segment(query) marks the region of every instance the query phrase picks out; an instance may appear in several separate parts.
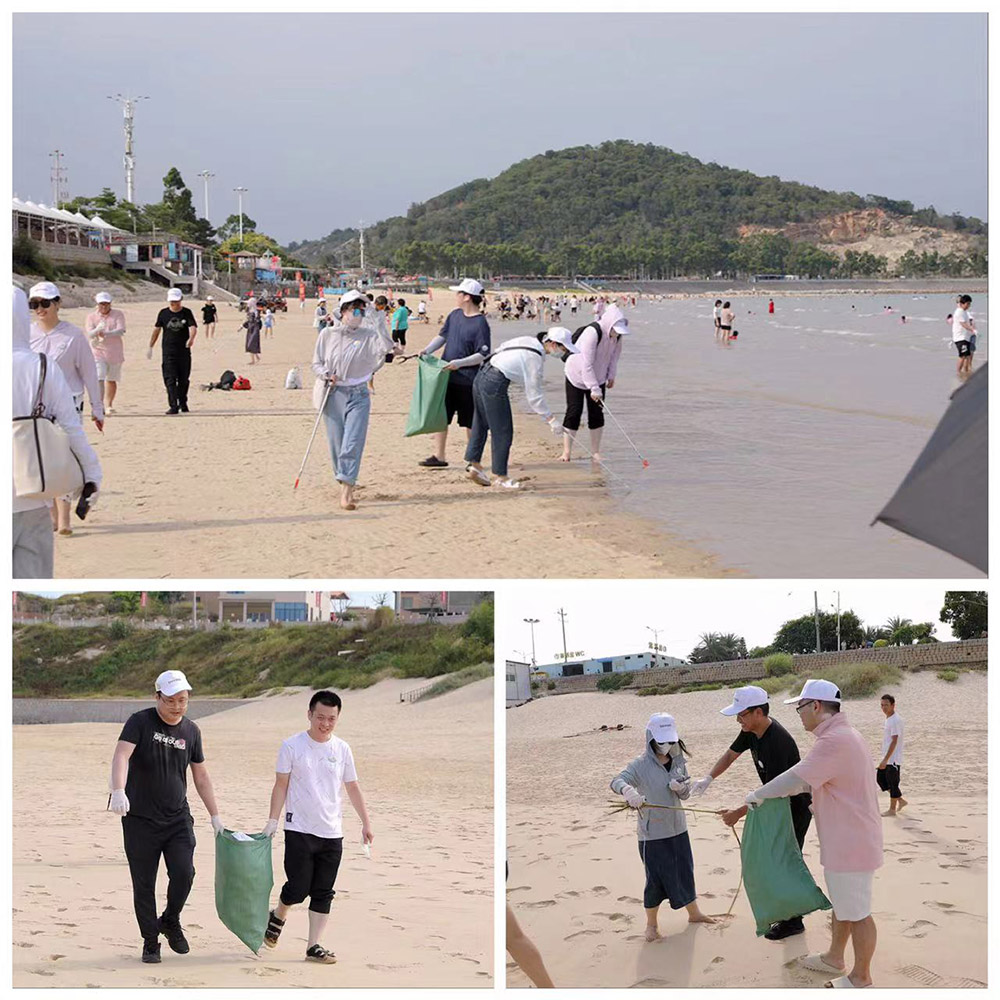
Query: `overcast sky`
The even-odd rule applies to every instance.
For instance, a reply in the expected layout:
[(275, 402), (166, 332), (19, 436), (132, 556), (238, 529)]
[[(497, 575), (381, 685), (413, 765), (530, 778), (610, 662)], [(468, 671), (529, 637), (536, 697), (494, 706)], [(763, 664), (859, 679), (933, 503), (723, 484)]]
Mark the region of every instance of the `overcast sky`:
[(64, 151), (71, 196), (96, 193), (106, 185), (123, 194), (121, 109), (106, 97), (122, 91), (151, 97), (136, 109), (137, 201), (159, 200), (162, 175), (176, 165), (204, 210), (200, 170), (211, 169), (210, 218), (217, 225), (236, 209), (235, 185), (248, 187), (243, 209), (281, 243), (325, 236), (330, 230), (405, 212), (409, 206), (473, 178), (494, 176), (513, 163), (544, 151), (620, 138), (656, 143), (707, 161), (842, 191), (880, 194), (986, 218), (986, 14), (699, 15), (355, 14), (16, 14), (14, 15), (13, 181), (19, 197), (51, 201), (50, 150)]
[[(643, 652), (654, 638), (649, 628), (660, 629), (658, 643), (667, 646), (667, 655), (686, 659), (704, 632), (735, 633), (744, 636), (748, 649), (769, 644), (783, 622), (813, 611), (813, 587), (797, 583), (691, 581), (681, 583), (665, 581), (636, 581), (625, 585), (614, 583), (565, 582), (556, 588), (549, 582), (527, 582), (504, 594), (496, 621), (497, 647), (504, 658), (531, 660), (531, 633), (523, 618), (540, 619), (535, 628), (536, 656), (538, 663), (551, 662), (563, 647), (558, 608), (565, 608), (567, 648), (570, 652), (581, 650), (591, 657)], [(840, 585), (841, 611), (854, 610), (866, 625), (880, 625), (893, 616), (937, 623), (936, 637), (943, 641), (953, 639), (950, 627), (938, 621), (946, 588), (942, 584), (903, 580), (887, 584), (851, 581)], [(836, 611), (837, 583), (822, 585), (818, 592), (820, 610)]]

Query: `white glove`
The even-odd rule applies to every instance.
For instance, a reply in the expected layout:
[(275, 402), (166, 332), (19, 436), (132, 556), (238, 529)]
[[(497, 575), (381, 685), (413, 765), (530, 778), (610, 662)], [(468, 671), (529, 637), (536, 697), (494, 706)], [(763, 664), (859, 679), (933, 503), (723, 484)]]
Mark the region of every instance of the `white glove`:
[(708, 788), (714, 779), (709, 775), (693, 782), (691, 786), (692, 794), (696, 796), (701, 796)]
[(751, 808), (755, 808), (763, 802), (757, 795), (757, 791), (755, 790), (748, 793), (745, 799), (747, 806)]
[(151, 346), (147, 351), (146, 354), (147, 360), (151, 360), (153, 355), (153, 350)]
[(261, 831), (263, 835), (269, 838), (273, 838), (278, 828), (278, 819), (269, 818), (263, 830)]
[(672, 792), (678, 793), (684, 790), (687, 786), (688, 782), (685, 780), (671, 780), (668, 786)]
[(225, 828), (225, 825), (219, 816), (215, 815), (210, 818), (212, 827), (214, 832), (217, 836), (221, 834)]
[(553, 433), (558, 436), (563, 434), (564, 428), (559, 418), (553, 415), (547, 422)]
[(112, 791), (110, 807), (110, 810), (117, 815), (124, 816), (130, 811), (130, 803), (124, 789), (117, 789)]
[(645, 804), (645, 797), (630, 785), (625, 785), (621, 791), (628, 805), (632, 808), (638, 809)]
[(591, 390), (590, 396), (593, 401), (598, 402), (602, 401), (603, 395), (599, 387), (598, 389)]

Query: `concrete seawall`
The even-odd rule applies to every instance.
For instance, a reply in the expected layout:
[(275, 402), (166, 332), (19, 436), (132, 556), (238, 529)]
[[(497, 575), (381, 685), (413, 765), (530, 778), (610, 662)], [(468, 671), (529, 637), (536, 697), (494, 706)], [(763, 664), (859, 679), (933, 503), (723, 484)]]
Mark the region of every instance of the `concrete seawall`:
[[(123, 723), (133, 713), (152, 706), (153, 699), (61, 699), (13, 698), (12, 717), (14, 725), (33, 724), (88, 723)], [(192, 701), (185, 716), (193, 721), (213, 714), (248, 704), (252, 700), (199, 698)]]

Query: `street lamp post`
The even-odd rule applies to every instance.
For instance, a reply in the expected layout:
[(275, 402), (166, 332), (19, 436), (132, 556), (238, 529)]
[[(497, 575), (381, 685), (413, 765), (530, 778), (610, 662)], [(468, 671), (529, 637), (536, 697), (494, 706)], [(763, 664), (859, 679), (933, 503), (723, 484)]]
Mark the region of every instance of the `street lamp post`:
[(523, 621), (529, 624), (531, 630), (532, 652), (532, 656), (531, 660), (532, 668), (536, 667), (535, 645), (534, 626), (540, 622), (540, 619), (528, 618), (524, 618)]
[(209, 221), (209, 179), (216, 175), (206, 169), (196, 175), (204, 179), (204, 218)]
[(243, 244), (243, 216), (242, 197), (249, 189), (242, 186), (238, 186), (233, 189), (238, 195), (239, 229), (240, 244)]

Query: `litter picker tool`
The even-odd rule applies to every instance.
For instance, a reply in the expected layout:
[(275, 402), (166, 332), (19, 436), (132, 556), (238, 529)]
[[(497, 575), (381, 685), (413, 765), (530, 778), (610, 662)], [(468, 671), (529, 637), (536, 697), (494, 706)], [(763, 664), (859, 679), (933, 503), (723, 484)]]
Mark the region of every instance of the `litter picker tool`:
[[(630, 492), (632, 488), (631, 485), (622, 477), (612, 469), (601, 459), (596, 459), (597, 463), (608, 473), (616, 479)], [(577, 445), (590, 457), (592, 461), (595, 460), (595, 456), (580, 439), (579, 435), (564, 427), (564, 433), (569, 434), (575, 445)]]
[(327, 381), (323, 397), (322, 403), (318, 411), (316, 420), (297, 476), (292, 491), (297, 490), (301, 476), (303, 472), (322, 417), (324, 412), (326, 403), (331, 389), (331, 383)]
[(642, 463), (643, 468), (648, 468), (650, 463), (640, 452), (612, 411), (607, 407), (606, 402), (602, 400), (601, 404), (606, 413), (608, 414), (621, 432)]

